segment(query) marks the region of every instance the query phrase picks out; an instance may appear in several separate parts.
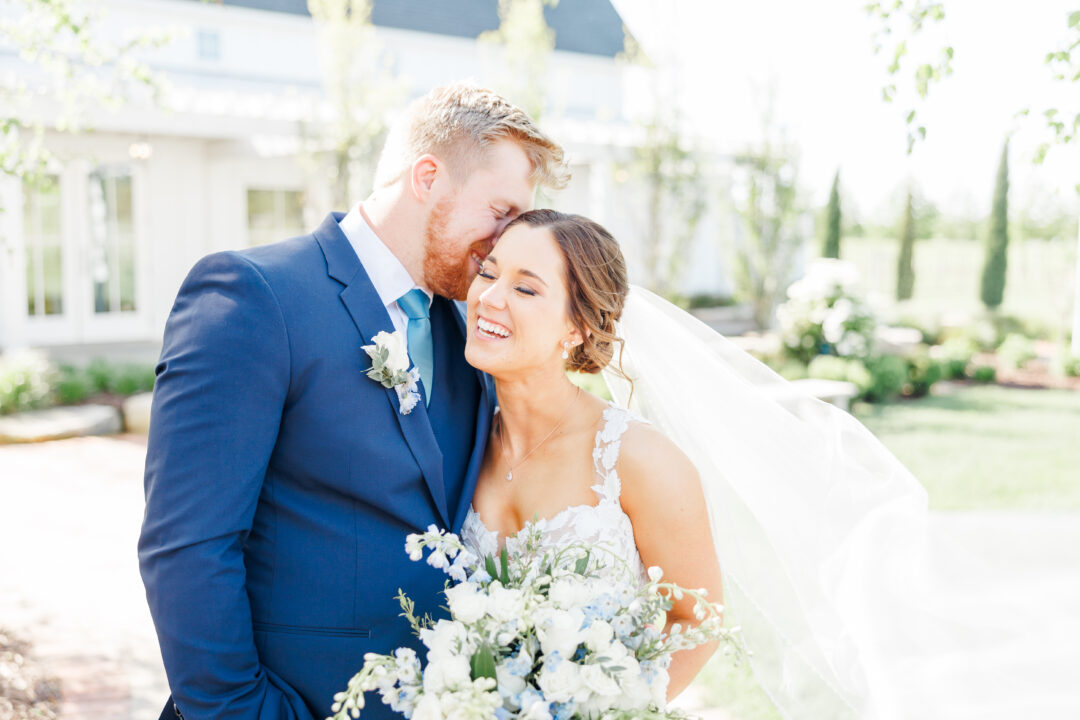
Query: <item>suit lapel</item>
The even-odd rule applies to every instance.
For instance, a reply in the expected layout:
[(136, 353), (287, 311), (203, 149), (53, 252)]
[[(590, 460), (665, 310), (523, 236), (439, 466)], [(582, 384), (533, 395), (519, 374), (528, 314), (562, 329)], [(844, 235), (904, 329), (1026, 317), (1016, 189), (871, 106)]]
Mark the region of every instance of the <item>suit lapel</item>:
[[(380, 331), (392, 332), (394, 328), (381, 299), (375, 290), (365, 270), (338, 224), (343, 215), (331, 214), (314, 234), (326, 258), (328, 275), (344, 285), (339, 297), (366, 345)], [(437, 444), (424, 403), (419, 403), (407, 416), (400, 413), (396, 391), (392, 388), (384, 388), (384, 393), (393, 410), (401, 431), (421, 471), (425, 482), (434, 500), (443, 525), (449, 527), (450, 518), (443, 479), (442, 454)], [(367, 362), (367, 356), (357, 357), (357, 362)]]
[[(468, 463), (460, 501), (455, 513), (453, 528), (460, 528), (465, 520), (477, 482), (479, 471), (484, 458), (488, 438), (490, 431), (494, 401), (494, 391), (491, 385), (491, 378), (481, 371), (474, 369), (481, 392), (477, 412), (474, 445)], [(468, 330), (465, 323), (465, 314), (464, 303), (456, 302), (453, 314), (464, 337), (468, 337)]]

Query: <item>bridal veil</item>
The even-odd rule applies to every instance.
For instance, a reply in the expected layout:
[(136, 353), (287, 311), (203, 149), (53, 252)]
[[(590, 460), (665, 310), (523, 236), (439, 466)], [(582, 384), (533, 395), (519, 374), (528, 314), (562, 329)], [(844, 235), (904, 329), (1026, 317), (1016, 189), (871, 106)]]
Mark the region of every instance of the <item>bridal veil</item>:
[(930, 519), (926, 492), (904, 466), (851, 414), (806, 395), (700, 321), (642, 288), (631, 290), (618, 332), (626, 342), (621, 362), (634, 387), (610, 371), (604, 375), (616, 401), (646, 417), (686, 451), (700, 472), (725, 585), (724, 604), (741, 630), (756, 677), (784, 716), (793, 720), (883, 720), (1080, 718), (1080, 568), (1002, 567), (993, 554), (948, 535)]

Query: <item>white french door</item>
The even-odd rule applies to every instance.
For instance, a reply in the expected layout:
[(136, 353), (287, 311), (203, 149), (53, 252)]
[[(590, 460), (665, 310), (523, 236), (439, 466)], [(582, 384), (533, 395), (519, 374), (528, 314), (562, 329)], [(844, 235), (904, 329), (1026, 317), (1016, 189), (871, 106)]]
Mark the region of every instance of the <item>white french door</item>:
[(25, 271), (25, 336), (30, 345), (45, 345), (142, 340), (147, 328), (147, 253), (141, 199), (142, 169), (134, 163), (94, 163), (74, 160), (42, 185), (24, 184), (22, 222), (23, 252)]

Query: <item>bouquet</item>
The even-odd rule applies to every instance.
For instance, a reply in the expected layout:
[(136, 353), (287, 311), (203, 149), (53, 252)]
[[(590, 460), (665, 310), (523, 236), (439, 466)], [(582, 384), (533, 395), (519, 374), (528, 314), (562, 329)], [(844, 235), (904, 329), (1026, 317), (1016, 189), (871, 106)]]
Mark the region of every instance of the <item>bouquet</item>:
[[(686, 717), (681, 712), (664, 710), (671, 653), (715, 640), (725, 640), (726, 651), (738, 650), (734, 640), (738, 628), (724, 629), (719, 605), (707, 602), (705, 590), (690, 590), (662, 581), (661, 568), (650, 567), (647, 580), (637, 577), (626, 562), (598, 546), (571, 545), (543, 549), (541, 531), (531, 524), (519, 536), (520, 544), (512, 555), (504, 548), (498, 557), (477, 558), (464, 547), (458, 537), (430, 526), (426, 533), (408, 535), (405, 550), (415, 562), (429, 549), (428, 563), (446, 572), (454, 582), (444, 591), (451, 619), (416, 618), (413, 604), (403, 593), (398, 596), (403, 612), (427, 650), (425, 667), (411, 648), (399, 648), (389, 655), (367, 653), (363, 667), (334, 699), (332, 720), (360, 717), (366, 691), (377, 690), (384, 703), (411, 720), (574, 720), (672, 719)], [(694, 598), (695, 627), (674, 625), (663, 633), (664, 613), (682, 596)]]

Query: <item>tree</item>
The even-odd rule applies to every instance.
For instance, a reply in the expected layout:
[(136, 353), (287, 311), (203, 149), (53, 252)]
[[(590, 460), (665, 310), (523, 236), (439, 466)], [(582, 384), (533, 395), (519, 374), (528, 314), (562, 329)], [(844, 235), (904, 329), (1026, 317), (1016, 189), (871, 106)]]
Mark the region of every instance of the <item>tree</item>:
[[(101, 37), (102, 18), (67, 0), (17, 0), (7, 4), (22, 5), (22, 11), (0, 19), (0, 44), (11, 46), (23, 62), (41, 70), (39, 83), (31, 87), (23, 78), (0, 86), (0, 173), (31, 182), (39, 181), (53, 158), (45, 143), (45, 131), (76, 133), (87, 129), (85, 121), (90, 109), (102, 107), (116, 109), (131, 99), (142, 95), (157, 102), (163, 88), (163, 80), (136, 56), (146, 49), (159, 47), (169, 41), (168, 34), (142, 32), (121, 44), (110, 43)], [(61, 111), (48, 124), (30, 119), (27, 111), (36, 95), (56, 99)]]
[(399, 106), (405, 95), (404, 86), (393, 78), (371, 22), (372, 0), (308, 0), (308, 8), (316, 27), (324, 89), (330, 111), (328, 117), (318, 117), (304, 127), (306, 159), (310, 172), (331, 188), (333, 206), (345, 211), (353, 202), (369, 194), (377, 160), (388, 130), (387, 119), (390, 108)]
[(795, 257), (804, 243), (798, 229), (799, 214), (795, 169), (787, 151), (767, 140), (758, 150), (737, 159), (744, 187), (736, 191), (738, 210), (744, 232), (737, 234), (735, 246), (735, 287), (740, 299), (751, 304), (755, 321), (760, 328), (771, 326), (773, 312), (793, 278)]
[(1006, 281), (1008, 238), (1008, 140), (1003, 148), (996, 179), (989, 230), (986, 239), (986, 252), (980, 286), (980, 298), (988, 310), (995, 310), (1000, 306), (1003, 299)]
[(896, 300), (902, 301), (911, 299), (913, 295), (914, 281), (913, 254), (916, 231), (916, 222), (913, 207), (912, 191), (908, 190), (906, 197), (905, 211), (902, 216), (899, 235), (900, 249), (897, 264)]
[[(925, 139), (927, 130), (918, 120), (917, 112), (920, 105), (927, 98), (931, 86), (952, 73), (953, 48), (947, 44), (939, 46), (931, 42), (920, 42), (926, 28), (943, 22), (945, 18), (945, 4), (936, 0), (891, 0), (883, 3), (876, 0), (865, 5), (865, 9), (875, 24), (872, 39), (875, 54), (892, 58), (887, 68), (889, 80), (882, 90), (882, 96), (885, 102), (891, 103), (899, 97), (905, 110), (907, 153), (912, 153), (918, 141)], [(912, 63), (916, 66), (913, 75), (913, 97), (905, 82), (898, 84), (901, 72)]]
[(646, 90), (651, 94), (650, 115), (636, 120), (642, 135), (634, 147), (629, 163), (623, 167), (644, 190), (645, 200), (641, 205), (646, 214), (641, 239), (644, 247), (643, 284), (663, 295), (670, 295), (677, 291), (676, 280), (682, 269), (706, 206), (705, 165), (695, 144), (684, 130), (671, 94), (675, 84), (672, 77), (662, 75), (640, 48), (633, 37), (626, 34), (625, 48), (619, 60), (645, 70)]
[(821, 257), (840, 259), (841, 226), (841, 213), (839, 193), (839, 170), (836, 170), (826, 210), (825, 227)]
[(498, 0), (499, 27), (495, 30), (482, 33), (479, 37), (480, 42), (501, 46), (501, 76), (495, 82), (495, 86), (500, 92), (527, 112), (537, 122), (541, 116), (545, 107), (547, 89), (546, 85), (548, 61), (555, 46), (555, 33), (547, 24), (544, 14), (544, 8), (557, 6), (558, 0)]

